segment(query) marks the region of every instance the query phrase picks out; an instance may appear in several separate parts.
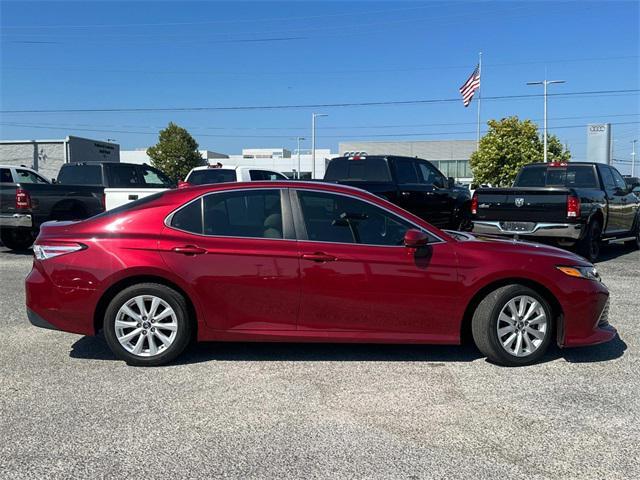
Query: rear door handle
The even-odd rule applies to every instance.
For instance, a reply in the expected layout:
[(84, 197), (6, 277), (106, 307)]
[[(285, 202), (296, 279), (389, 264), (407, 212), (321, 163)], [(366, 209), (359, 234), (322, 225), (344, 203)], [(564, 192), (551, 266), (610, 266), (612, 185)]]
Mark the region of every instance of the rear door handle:
[(185, 245), (187, 246), (182, 246), (174, 247), (172, 250), (173, 252), (182, 254), (187, 255), (193, 255), (204, 254), (206, 253), (206, 249), (192, 245)]
[(323, 252), (317, 252), (313, 253), (309, 253), (300, 255), (302, 259), (317, 262), (325, 262), (336, 261), (337, 257), (329, 255)]

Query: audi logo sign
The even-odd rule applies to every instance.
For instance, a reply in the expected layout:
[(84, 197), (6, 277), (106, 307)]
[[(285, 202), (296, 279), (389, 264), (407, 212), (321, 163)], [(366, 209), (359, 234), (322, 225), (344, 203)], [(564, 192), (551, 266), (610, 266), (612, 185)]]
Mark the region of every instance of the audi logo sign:
[(606, 125), (589, 125), (589, 132), (592, 133), (601, 133), (606, 131)]

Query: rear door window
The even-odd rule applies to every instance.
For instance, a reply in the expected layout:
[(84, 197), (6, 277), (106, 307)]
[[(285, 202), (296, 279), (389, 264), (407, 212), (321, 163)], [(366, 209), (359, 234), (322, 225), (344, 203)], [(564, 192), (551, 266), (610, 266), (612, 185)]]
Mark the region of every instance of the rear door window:
[(9, 169), (4, 168), (0, 169), (0, 183), (13, 183), (13, 179), (12, 177), (11, 170)]
[(236, 182), (236, 170), (224, 169), (211, 168), (209, 169), (195, 170), (191, 172), (187, 179), (188, 182), (193, 185), (197, 185), (221, 183)]
[(411, 159), (395, 159), (394, 163), (395, 167), (396, 177), (398, 184), (418, 184), (418, 174), (416, 168), (415, 161)]
[(114, 163), (109, 165), (108, 169), (109, 171), (110, 184), (109, 186), (113, 188), (124, 188), (140, 186), (144, 184), (142, 178), (141, 180), (137, 165), (123, 164)]
[(266, 190), (237, 191), (211, 194), (204, 197), (203, 206), (203, 213), (204, 233), (207, 235), (239, 237), (283, 239), (283, 224), (280, 189)]
[(58, 176), (58, 183), (70, 185), (103, 185), (102, 172), (101, 165), (70, 165), (62, 167)]

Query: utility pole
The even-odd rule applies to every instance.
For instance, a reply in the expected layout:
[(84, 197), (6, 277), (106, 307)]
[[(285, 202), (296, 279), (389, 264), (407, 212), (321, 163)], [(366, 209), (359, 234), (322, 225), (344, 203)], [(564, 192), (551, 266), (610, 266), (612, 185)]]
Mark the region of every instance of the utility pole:
[(631, 141), (632, 145), (632, 151), (631, 155), (632, 159), (631, 166), (631, 176), (634, 177), (635, 175), (635, 155), (636, 157), (635, 147), (636, 143), (638, 140), (637, 139)]
[(527, 85), (543, 85), (544, 108), (543, 123), (543, 127), (544, 161), (545, 163), (548, 161), (547, 142), (548, 144), (547, 123), (547, 89), (548, 85), (552, 84), (556, 84), (565, 83), (565, 80), (548, 80), (546, 79), (542, 81), (527, 82)]
[(298, 181), (301, 177), (300, 176), (301, 163), (300, 154), (300, 142), (306, 138), (298, 136), (297, 139), (297, 177)]
[(315, 159), (316, 147), (316, 117), (324, 117), (329, 116), (326, 114), (312, 113), (312, 179), (315, 179), (316, 175), (316, 163)]
[(479, 52), (478, 75), (480, 82), (478, 90), (477, 115), (477, 150), (479, 150), (480, 136), (481, 112), (481, 99), (482, 77), (482, 52)]

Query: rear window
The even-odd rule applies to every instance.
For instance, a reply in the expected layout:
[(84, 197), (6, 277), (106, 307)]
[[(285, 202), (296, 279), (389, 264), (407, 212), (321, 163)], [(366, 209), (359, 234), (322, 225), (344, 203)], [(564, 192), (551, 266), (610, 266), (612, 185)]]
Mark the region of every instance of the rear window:
[(103, 185), (101, 167), (100, 165), (68, 165), (61, 168), (57, 181), (62, 184), (77, 185)]
[(202, 170), (198, 170), (192, 171), (190, 175), (186, 179), (189, 184), (196, 185), (236, 182), (236, 174), (235, 170), (225, 169), (204, 169)]
[(540, 187), (557, 186), (583, 188), (599, 188), (598, 182), (593, 166), (578, 165), (574, 166), (569, 165), (565, 167), (550, 167), (546, 165), (525, 167), (518, 176), (514, 184), (515, 187)]
[(347, 158), (338, 158), (331, 160), (327, 169), (324, 179), (330, 181), (355, 181), (378, 182), (390, 182), (391, 178), (387, 161), (383, 158), (369, 157), (355, 160), (351, 160)]

